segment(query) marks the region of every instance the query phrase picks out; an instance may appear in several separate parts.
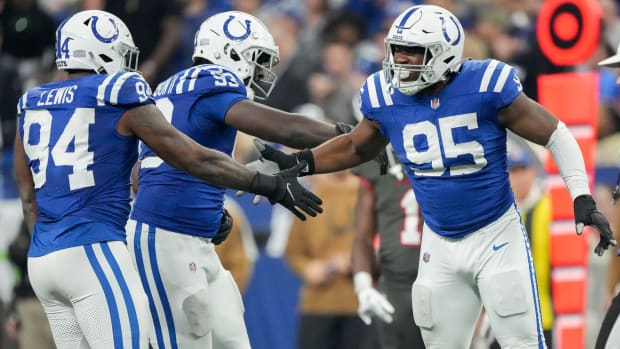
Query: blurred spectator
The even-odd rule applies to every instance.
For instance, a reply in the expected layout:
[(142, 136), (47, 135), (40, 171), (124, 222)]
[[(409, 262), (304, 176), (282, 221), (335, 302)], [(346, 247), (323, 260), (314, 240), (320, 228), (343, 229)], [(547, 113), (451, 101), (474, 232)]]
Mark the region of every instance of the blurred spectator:
[(310, 75), (308, 81), (311, 97), (311, 102), (322, 107), (329, 119), (335, 122), (344, 122), (350, 124), (355, 124), (356, 120), (354, 116), (353, 106), (351, 102), (354, 96), (358, 93), (360, 86), (353, 86), (351, 78), (353, 74), (354, 53), (350, 46), (344, 43), (335, 41), (328, 43), (324, 46), (322, 58), (322, 71)]
[(126, 23), (129, 28), (136, 46), (140, 48), (139, 70), (153, 88), (165, 78), (175, 72), (168, 69), (173, 55), (178, 46), (180, 40), (182, 24), (180, 4), (176, 1), (162, 0), (84, 0), (84, 9), (100, 9), (113, 13)]
[(36, 0), (6, 0), (4, 8), (0, 8), (0, 30), (2, 36), (0, 52), (2, 52), (2, 60), (13, 69), (17, 71), (23, 88), (27, 89), (38, 84), (48, 78), (44, 75), (52, 71), (54, 61), (54, 57), (55, 27), (53, 19), (38, 7)]
[(300, 298), (300, 318), (297, 349), (333, 348), (344, 349), (359, 349), (371, 343), (369, 336), (373, 336), (376, 344), (376, 334), (368, 330), (357, 314), (357, 302), (351, 277), (351, 251), (354, 232), (353, 223), (353, 212), (357, 198), (359, 179), (353, 176), (349, 170), (312, 177), (313, 191), (323, 199), (324, 213), (308, 221), (294, 220), (288, 241), (286, 259), (292, 270), (302, 278), (303, 282)]
[(302, 45), (299, 41), (300, 24), (297, 19), (290, 13), (275, 12), (265, 22), (276, 43), (279, 48), (280, 58), (280, 63), (274, 67), (274, 71), (278, 76), (277, 82), (269, 98), (264, 103), (275, 108), (290, 112), (296, 107), (309, 101), (309, 94), (306, 80), (311, 71), (315, 70), (315, 65), (306, 57), (301, 49)]
[(25, 223), (22, 222), (19, 234), (10, 246), (9, 251), (9, 256), (10, 260), (17, 268), (21, 277), (14, 289), (14, 299), (10, 308), (12, 315), (7, 319), (6, 328), (8, 334), (17, 337), (20, 349), (54, 349), (55, 347), (50, 327), (44, 310), (40, 302), (36, 296), (30, 284), (27, 272), (27, 255), (30, 245), (30, 235), (26, 227)]

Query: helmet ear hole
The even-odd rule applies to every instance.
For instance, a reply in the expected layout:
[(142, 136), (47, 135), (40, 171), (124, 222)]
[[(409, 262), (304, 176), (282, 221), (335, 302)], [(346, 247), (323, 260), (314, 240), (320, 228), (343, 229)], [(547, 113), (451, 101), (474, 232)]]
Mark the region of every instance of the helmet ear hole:
[(103, 62), (108, 63), (112, 62), (114, 60), (108, 56), (104, 54), (99, 54), (100, 59), (101, 58)]
[(233, 61), (237, 62), (241, 61), (241, 58), (236, 51), (237, 50), (232, 49), (230, 55), (230, 56)]

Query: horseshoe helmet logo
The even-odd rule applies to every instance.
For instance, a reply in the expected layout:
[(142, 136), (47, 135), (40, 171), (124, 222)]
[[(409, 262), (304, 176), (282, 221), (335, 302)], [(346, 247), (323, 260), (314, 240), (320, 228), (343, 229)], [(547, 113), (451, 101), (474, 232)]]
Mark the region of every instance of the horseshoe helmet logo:
[(247, 38), (248, 38), (251, 33), (251, 20), (247, 19), (245, 21), (245, 26), (246, 30), (244, 34), (238, 36), (234, 35), (230, 32), (229, 27), (230, 23), (235, 19), (235, 15), (230, 15), (226, 21), (224, 22), (223, 29), (224, 33), (229, 39), (237, 41), (241, 41), (246, 39)]
[(450, 18), (456, 29), (458, 35), (453, 41), (448, 34), (448, 32), (446, 26), (446, 21), (444, 17), (440, 17), (442, 25), (442, 30), (444, 37), (448, 43), (449, 43), (453, 46), (456, 46), (461, 40), (461, 33), (459, 27), (459, 26), (456, 21), (451, 15), (449, 18)]
[(91, 23), (91, 29), (95, 37), (99, 40), (105, 43), (110, 43), (117, 39), (119, 35), (119, 29), (117, 25), (113, 19), (109, 18), (110, 23), (111, 23), (114, 28), (114, 33), (109, 37), (105, 37), (100, 34), (97, 29), (98, 16), (93, 16)]

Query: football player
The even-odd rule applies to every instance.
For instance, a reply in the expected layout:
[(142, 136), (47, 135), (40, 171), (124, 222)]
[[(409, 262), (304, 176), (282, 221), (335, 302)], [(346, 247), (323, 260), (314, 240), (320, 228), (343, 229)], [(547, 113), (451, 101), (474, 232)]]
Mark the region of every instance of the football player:
[(307, 175), (341, 170), (369, 160), (390, 141), (407, 172), (424, 218), (418, 275), (412, 289), (414, 317), (427, 348), (468, 348), (482, 304), (488, 311), (490, 322), (501, 347), (544, 348), (544, 341), (534, 268), (526, 231), (521, 223), (509, 182), (506, 166), (506, 135), (508, 129), (521, 136), (550, 150), (573, 200), (577, 234), (582, 234), (585, 225), (592, 225), (601, 235), (594, 252), (600, 256), (611, 245), (616, 245), (606, 218), (599, 212), (591, 195), (582, 155), (575, 139), (566, 126), (540, 105), (523, 94), (521, 84), (514, 68), (497, 60), (462, 60), (464, 31), (457, 17), (443, 8), (431, 5), (409, 7), (395, 19), (385, 39), (386, 54), (382, 70), (369, 76), (361, 90), (361, 110), (364, 118), (351, 132), (316, 147), (293, 154), (285, 154), (269, 146), (261, 146), (264, 159), (276, 161), (282, 169), (303, 159), (310, 165), (302, 173)]
[[(139, 187), (127, 229), (133, 255), (149, 298), (156, 331), (156, 341), (159, 348), (207, 348), (213, 337), (226, 348), (249, 348), (249, 341), (243, 318), (243, 304), (237, 287), (228, 271), (222, 268), (211, 240), (217, 233), (221, 221), (224, 190), (220, 186), (206, 184), (163, 162), (148, 146), (144, 146), (140, 156)], [(202, 145), (231, 155), (238, 130), (257, 137), (296, 148), (315, 146), (348, 130), (342, 125), (335, 126), (295, 114), (285, 112), (254, 102), (268, 97), (277, 79), (272, 69), (279, 61), (278, 48), (264, 24), (252, 15), (236, 11), (218, 13), (205, 20), (196, 33), (191, 67), (173, 75), (159, 85), (154, 92), (156, 103), (171, 124)], [(228, 314), (215, 314), (207, 305), (209, 297), (229, 305)], [(195, 308), (182, 306), (191, 300)], [(222, 331), (213, 332), (215, 323)], [(222, 338), (225, 333), (237, 333)]]
[[(388, 175), (380, 176), (377, 167), (366, 162), (352, 170), (361, 179), (355, 213), (355, 236), (353, 244), (352, 257), (353, 280), (358, 300), (358, 315), (369, 326), (374, 315), (381, 320), (378, 325), (380, 342), (383, 349), (413, 348), (423, 348), (424, 346), (419, 328), (415, 325), (412, 310), (411, 287), (417, 276), (423, 222), (415, 196), (402, 165), (398, 161), (389, 145), (387, 152), (389, 161)], [(378, 263), (380, 270), (379, 288), (374, 288), (372, 275), (375, 265), (374, 236), (379, 236)]]
[(57, 348), (147, 348), (152, 323), (148, 301), (125, 244), (125, 227), (129, 213), (129, 175), (138, 155), (138, 137), (172, 166), (188, 172), (215, 185), (242, 189), (266, 195), (273, 203), (278, 202), (304, 218), (298, 208), (313, 216), (320, 212), (320, 199), (307, 191), (293, 178), (304, 164), (275, 176), (260, 174), (237, 163), (226, 154), (203, 147), (171, 126), (155, 105), (146, 81), (133, 71), (137, 65), (138, 50), (126, 25), (118, 17), (103, 11), (82, 11), (65, 20), (58, 28), (56, 34), (56, 65), (68, 73), (68, 79), (36, 87), (26, 92), (18, 101), (18, 132), (14, 148), (16, 177), (27, 225), (32, 234), (28, 263), (30, 281), (48, 316)]

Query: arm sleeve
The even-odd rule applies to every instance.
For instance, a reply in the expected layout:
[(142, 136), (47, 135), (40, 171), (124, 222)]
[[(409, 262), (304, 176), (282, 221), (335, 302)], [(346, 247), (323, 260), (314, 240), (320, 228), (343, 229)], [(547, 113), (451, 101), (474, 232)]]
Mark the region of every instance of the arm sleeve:
[(563, 122), (559, 121), (555, 131), (552, 134), (545, 148), (551, 151), (551, 153), (559, 169), (561, 177), (564, 181), (573, 200), (580, 195), (589, 195), (590, 191), (583, 156), (579, 147), (574, 137)]

